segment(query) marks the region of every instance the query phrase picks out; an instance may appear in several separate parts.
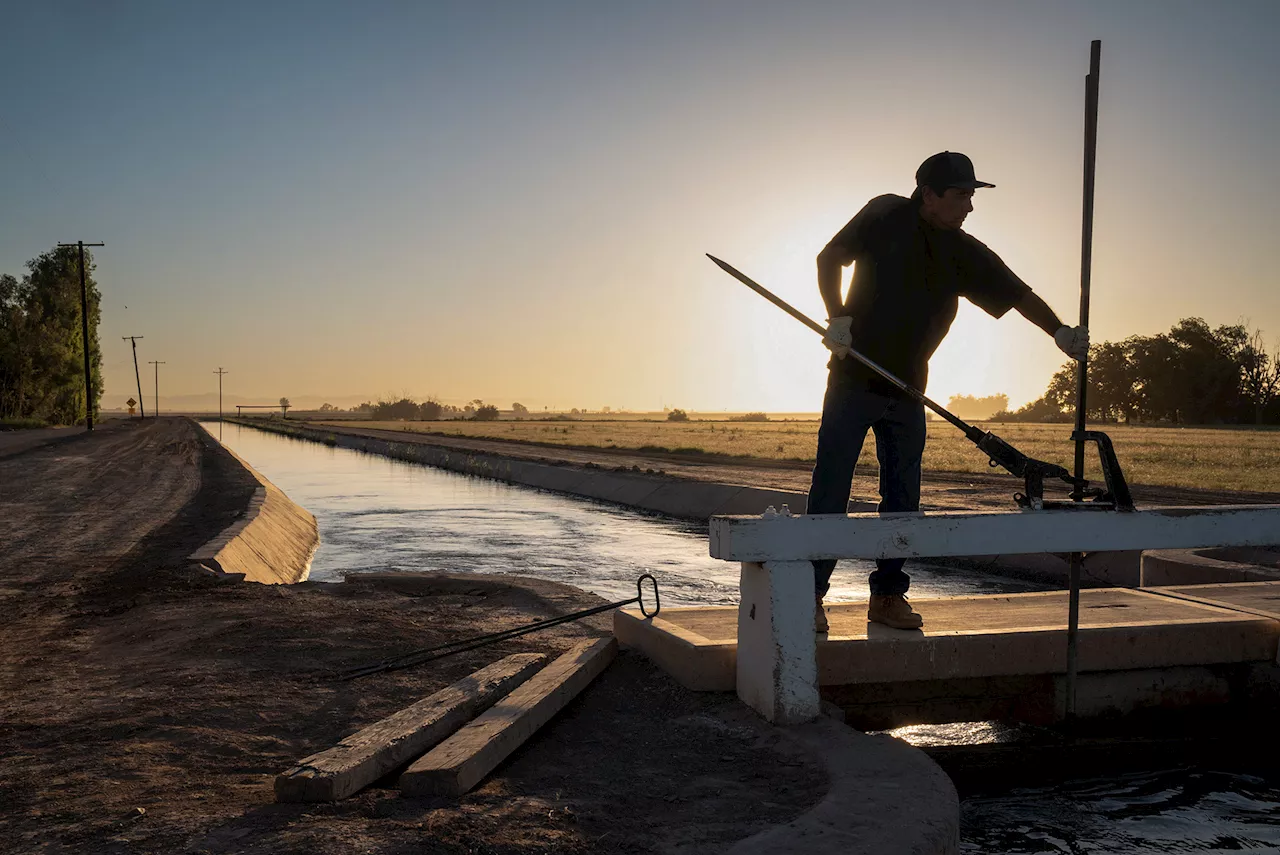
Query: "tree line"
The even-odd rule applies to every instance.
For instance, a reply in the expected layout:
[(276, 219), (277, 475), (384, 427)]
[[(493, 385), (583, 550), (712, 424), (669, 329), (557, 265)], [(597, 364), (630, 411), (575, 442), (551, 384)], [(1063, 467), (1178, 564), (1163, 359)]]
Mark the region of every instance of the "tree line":
[[(403, 397), (394, 401), (364, 402), (351, 408), (349, 412), (370, 412), (372, 420), (432, 421), (444, 419), (472, 419), (480, 421), (498, 420), (500, 412), (496, 405), (487, 404), (478, 398), (461, 407), (441, 403), (432, 397), (420, 403), (409, 397)], [(511, 410), (516, 417), (529, 416), (527, 407), (517, 402), (512, 405)], [(326, 403), (321, 406), (320, 412), (341, 411), (338, 407)]]
[[(1086, 401), (1087, 418), (1092, 421), (1133, 422), (1166, 422), (1176, 424), (1280, 424), (1280, 348), (1267, 349), (1261, 330), (1249, 330), (1246, 324), (1221, 325), (1213, 329), (1201, 318), (1184, 318), (1167, 333), (1149, 336), (1132, 336), (1119, 342), (1106, 342), (1090, 347)], [(992, 417), (998, 420), (1047, 422), (1072, 420), (1076, 395), (1076, 363), (1067, 363), (1053, 375), (1044, 396), (1015, 411), (1005, 410)]]
[[(27, 262), (27, 271), (20, 279), (10, 274), (0, 274), (0, 420), (47, 422), (53, 424), (73, 424), (85, 421), (84, 346), (81, 319), (79, 254), (76, 247), (56, 247)], [(91, 251), (85, 248), (90, 367), (94, 392), (93, 411), (97, 415), (102, 394), (101, 355), (98, 334), (100, 315), (100, 295), (92, 274), (94, 267)]]

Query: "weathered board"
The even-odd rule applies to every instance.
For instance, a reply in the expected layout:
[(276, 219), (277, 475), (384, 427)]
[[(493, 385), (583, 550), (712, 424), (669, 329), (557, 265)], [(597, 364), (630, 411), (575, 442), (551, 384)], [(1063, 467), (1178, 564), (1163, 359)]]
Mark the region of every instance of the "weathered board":
[(616, 640), (612, 637), (581, 643), (557, 659), (518, 689), (411, 765), (400, 779), (401, 792), (407, 796), (431, 795), (460, 795), (468, 792), (595, 679), (614, 658), (617, 648)]
[(451, 734), (478, 713), (487, 709), (531, 677), (548, 660), (544, 654), (515, 654), (488, 666), (418, 702), (347, 737), (334, 747), (308, 757), (298, 765), (278, 775), (274, 782), (277, 802), (333, 801), (347, 797), (412, 760)]

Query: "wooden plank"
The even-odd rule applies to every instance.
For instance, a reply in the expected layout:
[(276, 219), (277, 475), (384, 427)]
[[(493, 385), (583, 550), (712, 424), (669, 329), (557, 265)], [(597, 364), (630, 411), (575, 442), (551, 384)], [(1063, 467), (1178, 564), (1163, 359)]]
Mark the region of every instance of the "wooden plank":
[(617, 650), (616, 640), (612, 637), (581, 643), (556, 660), (521, 687), (411, 765), (400, 779), (401, 792), (406, 796), (439, 795), (461, 795), (468, 792), (594, 680), (612, 660)]
[(531, 677), (548, 660), (544, 654), (515, 654), (494, 663), (416, 703), (347, 737), (334, 747), (306, 758), (298, 765), (278, 775), (274, 782), (277, 802), (334, 801), (348, 796), (407, 763), (454, 732), (478, 713), (487, 709)]
[(1280, 505), (1241, 505), (1145, 509), (1134, 512), (1059, 510), (991, 512), (930, 512), (773, 517), (715, 516), (710, 521), (711, 556), (725, 560), (755, 562), (847, 558), (901, 558), (1086, 551), (1090, 552), (1221, 546), (1255, 546), (1275, 543), (1280, 529)]

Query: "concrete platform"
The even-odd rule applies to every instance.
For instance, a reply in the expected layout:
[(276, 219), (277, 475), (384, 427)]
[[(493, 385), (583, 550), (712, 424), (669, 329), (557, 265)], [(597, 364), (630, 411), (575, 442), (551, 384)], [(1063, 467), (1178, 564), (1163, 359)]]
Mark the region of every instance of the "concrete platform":
[(1280, 621), (1280, 582), (1240, 582), (1234, 583), (1192, 585), (1167, 587), (1152, 590), (1191, 601), (1230, 609)]
[[(832, 632), (817, 647), (819, 683), (824, 686), (1063, 674), (1066, 670), (1067, 591), (911, 600), (926, 621), (924, 631), (900, 631), (865, 622), (865, 603), (831, 604), (828, 611)], [(1081, 594), (1080, 672), (1102, 672), (1275, 661), (1280, 640), (1280, 582), (1252, 585), (1196, 586), (1172, 590), (1090, 589)], [(614, 628), (620, 643), (640, 649), (684, 685), (695, 690), (731, 690), (735, 687), (738, 609), (732, 607), (664, 609), (658, 618), (646, 619), (634, 608), (615, 612)]]

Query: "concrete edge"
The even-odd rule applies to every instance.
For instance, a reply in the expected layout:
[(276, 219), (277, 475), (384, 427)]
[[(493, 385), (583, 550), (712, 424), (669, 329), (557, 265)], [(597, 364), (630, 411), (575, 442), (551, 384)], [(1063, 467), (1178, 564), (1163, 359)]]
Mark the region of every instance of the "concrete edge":
[[(687, 631), (683, 627), (664, 621), (660, 616), (645, 618), (632, 610), (616, 609), (613, 613), (613, 630), (615, 639), (621, 647), (637, 650), (686, 688), (695, 691), (736, 691), (737, 643), (709, 645), (699, 643), (701, 638)], [(669, 635), (657, 637), (649, 630), (655, 626)]]
[(753, 835), (729, 848), (730, 855), (784, 855), (790, 853), (857, 855), (951, 855), (959, 851), (959, 798), (952, 780), (923, 751), (890, 736), (866, 734), (824, 716), (812, 723), (778, 729), (783, 745), (825, 766), (831, 785), (821, 802), (794, 820)]
[(1147, 550), (1142, 553), (1140, 583), (1142, 587), (1163, 587), (1167, 586), (1240, 582), (1280, 581), (1280, 571), (1263, 566), (1215, 558), (1202, 554), (1208, 550), (1198, 549), (1179, 550)]
[[(266, 584), (290, 584), (306, 580), (313, 556), (320, 542), (317, 523), (313, 515), (289, 499), (287, 495), (228, 447), (218, 442), (218, 446), (240, 464), (258, 483), (242, 516), (190, 555), (189, 559), (224, 575), (242, 574), (244, 580)], [(216, 443), (217, 439), (196, 421), (195, 425)]]

